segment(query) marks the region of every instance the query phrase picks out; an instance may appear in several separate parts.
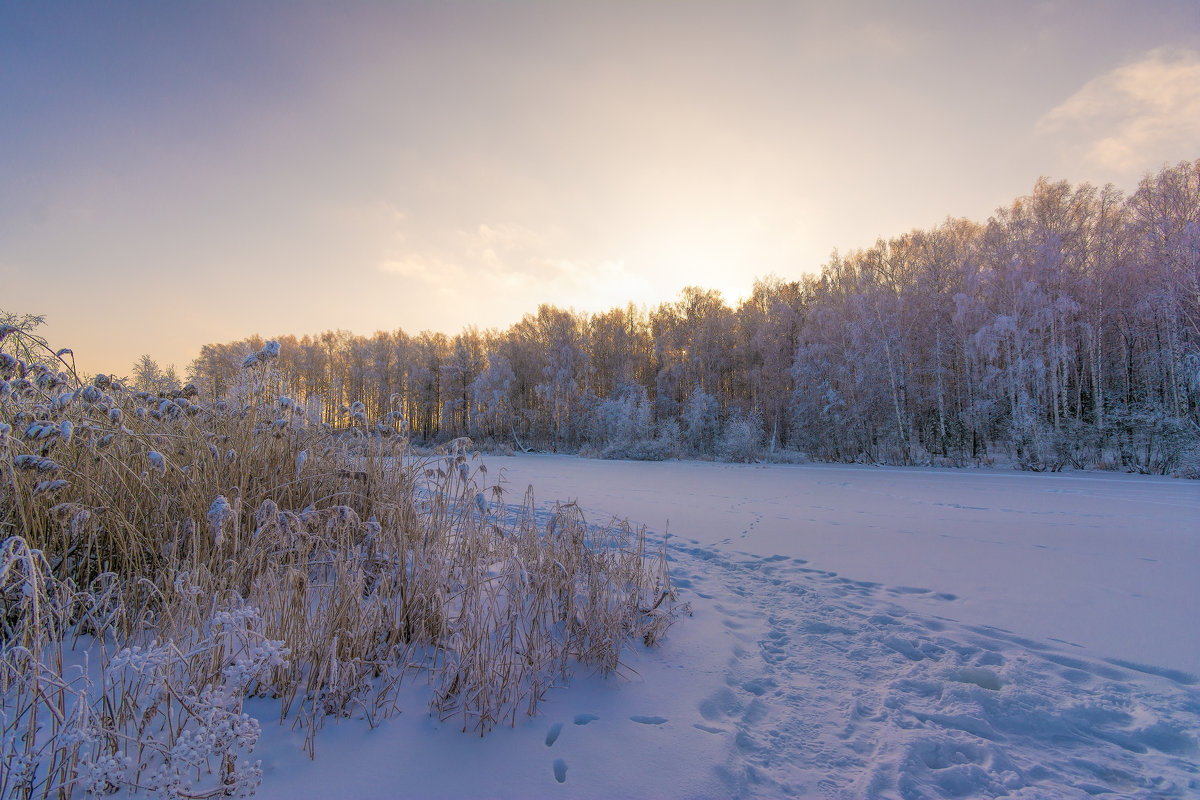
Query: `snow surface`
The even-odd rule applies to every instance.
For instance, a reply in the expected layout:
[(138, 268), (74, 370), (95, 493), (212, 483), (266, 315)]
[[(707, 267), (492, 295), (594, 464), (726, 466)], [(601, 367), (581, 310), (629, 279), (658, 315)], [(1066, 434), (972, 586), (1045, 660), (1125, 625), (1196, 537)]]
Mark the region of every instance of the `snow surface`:
[(258, 798), (398, 797), (677, 797), (950, 798), (1200, 797), (1200, 483), (1100, 473), (1039, 474), (999, 471), (592, 461), (557, 455), (488, 459), (515, 503), (531, 483), (541, 504), (576, 498), (594, 522), (618, 515), (671, 534), (672, 572), (692, 610), (657, 648), (630, 647), (623, 677), (579, 676), (547, 697), (538, 716), (480, 738), (426, 714), (428, 688), (413, 680), (402, 713), (371, 730), (361, 719), (332, 722), (318, 735), (315, 762), (301, 752), (302, 732), (272, 724), (278, 706), (260, 699), (246, 708), (263, 722), (263, 782)]

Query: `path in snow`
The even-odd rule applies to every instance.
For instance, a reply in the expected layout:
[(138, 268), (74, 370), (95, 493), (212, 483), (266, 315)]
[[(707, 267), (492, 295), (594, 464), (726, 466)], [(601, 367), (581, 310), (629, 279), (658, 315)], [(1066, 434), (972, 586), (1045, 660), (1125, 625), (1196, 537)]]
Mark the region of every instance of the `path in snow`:
[[(714, 613), (734, 643), (722, 684), (700, 700), (695, 727), (728, 740), (728, 754), (716, 772), (731, 795), (845, 798), (884, 797), (1085, 797), (1107, 791), (1121, 797), (1193, 797), (1200, 791), (1197, 739), (1200, 729), (1200, 698), (1196, 677), (1175, 671), (1080, 657), (1001, 629), (959, 624), (939, 615), (911, 612), (902, 600), (932, 592), (916, 587), (888, 587), (813, 568), (801, 559), (720, 552), (712, 548), (677, 544), (679, 580), (696, 594), (697, 614)], [(933, 595), (950, 607), (955, 598)]]

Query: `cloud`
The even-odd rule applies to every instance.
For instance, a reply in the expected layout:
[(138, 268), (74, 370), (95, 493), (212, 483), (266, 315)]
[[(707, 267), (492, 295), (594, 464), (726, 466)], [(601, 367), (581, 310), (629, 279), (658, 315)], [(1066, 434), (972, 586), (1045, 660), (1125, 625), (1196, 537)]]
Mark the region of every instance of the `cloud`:
[(432, 283), (456, 276), (460, 278), (470, 276), (473, 281), (526, 282), (553, 282), (557, 277), (564, 259), (549, 257), (560, 249), (550, 235), (515, 224), (489, 222), (466, 228), (431, 224), (413, 225), (408, 218), (397, 215), (390, 246), (376, 265), (380, 272), (428, 281)]
[(422, 278), (428, 276), (431, 271), (431, 266), (429, 262), (423, 259), (410, 257), (398, 259), (387, 259), (379, 263), (378, 268), (381, 272), (407, 278)]
[[(499, 307), (529, 311), (542, 301), (587, 312), (601, 311), (630, 302), (649, 303), (663, 290), (632, 264), (584, 248), (563, 246), (561, 231), (552, 225), (537, 229), (513, 223), (492, 221), (461, 227), (428, 225), (419, 220), (395, 219), (398, 230), (375, 260), (376, 270), (421, 297), (454, 297), (463, 308), (480, 309)], [(479, 320), (492, 319), (481, 311), (476, 315)]]
[(528, 247), (541, 245), (544, 240), (543, 236), (531, 230), (518, 225), (499, 223), (483, 223), (478, 226), (477, 231), (478, 238), (484, 242), (505, 247)]
[(398, 257), (384, 259), (377, 264), (378, 271), (384, 274), (401, 278), (408, 282), (421, 285), (424, 291), (431, 291), (439, 297), (455, 296), (457, 288), (462, 287), (467, 277), (466, 270), (460, 265), (431, 254), (413, 253)]
[(1063, 145), (1081, 151), (1085, 161), (1096, 167), (1128, 174), (1153, 169), (1162, 163), (1195, 157), (1200, 135), (1200, 53), (1186, 49), (1160, 48), (1149, 52), (1140, 59), (1091, 80), (1073, 95), (1041, 118), (1036, 126), (1037, 132), (1060, 139)]

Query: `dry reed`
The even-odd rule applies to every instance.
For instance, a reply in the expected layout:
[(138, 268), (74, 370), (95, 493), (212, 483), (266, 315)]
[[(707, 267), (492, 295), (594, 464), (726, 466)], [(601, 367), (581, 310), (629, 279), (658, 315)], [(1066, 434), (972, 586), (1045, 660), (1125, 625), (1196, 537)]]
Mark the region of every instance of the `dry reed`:
[(406, 678), (430, 683), (432, 712), (480, 733), (534, 712), (548, 689), (562, 683), (576, 663), (613, 671), (630, 641), (656, 642), (677, 616), (664, 547), (648, 552), (645, 533), (627, 525), (592, 526), (575, 505), (560, 505), (539, 522), (530, 492), (514, 512), (465, 438), (422, 456), (388, 423), (370, 429), (363, 414), (348, 433), (307, 424), (300, 404), (270, 395), (273, 342), (246, 360), (240, 402), (197, 403), (192, 391), (165, 398), (136, 392), (103, 375), (81, 386), (58, 353), (45, 353), (50, 366), (3, 355), (0, 362), (0, 797), (25, 798), (122, 791), (185, 799), (247, 794), (262, 776), (251, 756), (260, 725), (242, 710), (247, 696), (278, 697), (281, 722), (304, 728), (306, 750), (314, 755), (317, 732), (329, 716), (361, 716), (373, 724), (397, 711), (397, 689)]

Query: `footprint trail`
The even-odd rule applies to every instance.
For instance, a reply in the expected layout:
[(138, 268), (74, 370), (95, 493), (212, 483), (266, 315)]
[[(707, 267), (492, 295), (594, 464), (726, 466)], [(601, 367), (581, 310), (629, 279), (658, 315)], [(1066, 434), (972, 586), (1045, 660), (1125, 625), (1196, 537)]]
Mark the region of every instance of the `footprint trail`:
[(919, 587), (888, 587), (852, 580), (778, 556), (765, 558), (675, 541), (679, 563), (694, 588), (687, 593), (698, 613), (712, 613), (734, 643), (722, 686), (698, 702), (693, 728), (729, 739), (728, 757), (714, 768), (729, 796), (850, 798), (1073, 797), (1183, 798), (1200, 796), (1200, 683), (1194, 675), (1123, 662), (1089, 659), (994, 628), (968, 626), (901, 605), (910, 596), (952, 604), (957, 598)]

